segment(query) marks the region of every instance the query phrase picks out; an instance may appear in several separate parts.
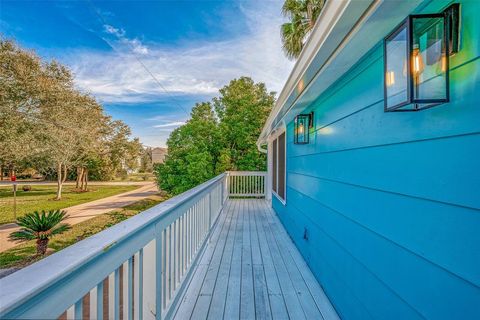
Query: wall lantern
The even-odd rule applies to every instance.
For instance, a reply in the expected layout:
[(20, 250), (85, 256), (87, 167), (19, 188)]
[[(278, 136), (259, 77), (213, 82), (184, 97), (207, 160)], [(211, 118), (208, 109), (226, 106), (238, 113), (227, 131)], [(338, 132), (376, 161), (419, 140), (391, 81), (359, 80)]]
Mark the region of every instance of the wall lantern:
[(294, 122), (294, 144), (308, 144), (309, 142), (309, 132), (312, 127), (313, 129), (313, 117), (314, 113), (312, 112), (308, 114), (300, 114), (295, 117)]
[(384, 103), (385, 111), (416, 111), (432, 107), (449, 101), (449, 56), (458, 52), (459, 34), (459, 4), (453, 4), (442, 13), (434, 14), (425, 14), (411, 15), (384, 39)]

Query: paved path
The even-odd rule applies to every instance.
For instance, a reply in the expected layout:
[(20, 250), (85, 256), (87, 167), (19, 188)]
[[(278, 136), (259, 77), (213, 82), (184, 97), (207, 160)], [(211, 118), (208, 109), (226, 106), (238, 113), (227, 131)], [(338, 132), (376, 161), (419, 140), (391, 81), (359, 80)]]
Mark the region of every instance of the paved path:
[[(96, 216), (113, 211), (143, 199), (155, 194), (158, 192), (157, 186), (153, 181), (148, 183), (144, 183), (140, 188), (124, 193), (86, 203), (81, 204), (71, 207), (65, 208), (69, 217), (65, 221), (72, 225), (88, 220)], [(5, 251), (19, 244), (19, 242), (15, 242), (8, 239), (9, 234), (14, 231), (20, 229), (14, 224), (8, 224), (0, 226), (0, 252)]]

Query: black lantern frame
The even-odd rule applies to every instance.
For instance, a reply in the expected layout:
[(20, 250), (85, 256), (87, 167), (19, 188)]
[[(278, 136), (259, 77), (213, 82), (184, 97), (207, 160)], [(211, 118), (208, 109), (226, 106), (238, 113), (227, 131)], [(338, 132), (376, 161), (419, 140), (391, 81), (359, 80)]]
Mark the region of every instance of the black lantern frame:
[[(384, 108), (385, 112), (399, 111), (417, 111), (433, 107), (448, 102), (450, 98), (449, 77), (449, 56), (454, 53), (458, 52), (459, 7), (457, 3), (447, 8), (443, 13), (433, 14), (417, 14), (409, 16), (388, 35), (384, 40)], [(440, 47), (441, 52), (439, 56), (441, 60), (437, 61), (442, 68), (445, 68), (440, 75), (436, 75), (432, 78), (444, 77), (445, 91), (442, 91), (443, 96), (439, 98), (419, 98), (419, 87), (432, 80), (428, 78), (425, 82), (419, 83), (419, 75), (423, 71), (418, 71), (418, 60), (413, 63), (417, 63), (417, 72), (413, 70), (412, 59), (422, 59), (419, 57), (419, 44), (414, 44), (415, 39), (420, 43), (420, 37), (415, 38), (414, 28), (414, 20), (420, 20), (425, 18), (425, 21), (437, 19), (443, 19), (443, 29)], [(388, 44), (396, 38), (400, 37), (403, 31), (406, 36), (406, 45), (404, 67), (404, 78), (406, 77), (406, 97), (398, 103), (389, 106), (389, 99), (396, 95), (389, 96), (388, 87), (395, 84), (395, 77), (394, 72), (388, 69), (389, 56), (388, 53)], [(424, 31), (429, 33), (429, 28), (435, 25), (435, 23), (426, 26)], [(416, 56), (414, 56), (414, 50), (418, 50)], [(405, 90), (401, 90), (398, 94), (402, 93)], [(428, 46), (426, 54), (430, 48)], [(402, 86), (405, 82), (401, 82)]]
[(312, 112), (308, 114), (300, 114), (295, 117), (294, 122), (294, 144), (309, 144), (310, 129), (313, 128), (313, 117), (314, 113)]

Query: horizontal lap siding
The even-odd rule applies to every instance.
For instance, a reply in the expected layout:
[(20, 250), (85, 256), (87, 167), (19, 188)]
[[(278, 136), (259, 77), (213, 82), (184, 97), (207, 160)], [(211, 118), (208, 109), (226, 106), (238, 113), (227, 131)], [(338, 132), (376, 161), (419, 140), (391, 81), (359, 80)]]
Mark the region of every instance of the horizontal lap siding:
[[(342, 317), (350, 319), (480, 318), (480, 133), (480, 47), (479, 42), (480, 20), (474, 16), (480, 9), (480, 2), (469, 1), (462, 3), (462, 50), (451, 59), (451, 103), (427, 110), (407, 113), (383, 113), (383, 58), (380, 44), (304, 112), (315, 111), (315, 130), (309, 145), (293, 145), (293, 123), (287, 125), (287, 203), (285, 207), (274, 197), (273, 206), (291, 236)], [(307, 228), (308, 240), (303, 239)]]

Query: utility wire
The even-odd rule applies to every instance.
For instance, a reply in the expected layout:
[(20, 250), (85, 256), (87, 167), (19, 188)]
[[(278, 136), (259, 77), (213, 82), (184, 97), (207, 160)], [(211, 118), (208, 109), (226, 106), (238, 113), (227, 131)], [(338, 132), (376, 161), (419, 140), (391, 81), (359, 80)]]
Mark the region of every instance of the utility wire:
[[(135, 53), (132, 46), (130, 45), (132, 50), (131, 54), (135, 59), (144, 69), (159, 86), (172, 100), (178, 107), (184, 111), (187, 116), (190, 116), (190, 114), (165, 87), (149, 69), (144, 63)], [(87, 0), (86, 2), (88, 3), (93, 11), (103, 24), (105, 27), (105, 25), (109, 25), (104, 18), (100, 13), (98, 9), (96, 8), (91, 0)], [(109, 42), (109, 41), (103, 38), (115, 52), (119, 53), (115, 46), (110, 43)]]

